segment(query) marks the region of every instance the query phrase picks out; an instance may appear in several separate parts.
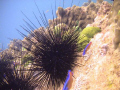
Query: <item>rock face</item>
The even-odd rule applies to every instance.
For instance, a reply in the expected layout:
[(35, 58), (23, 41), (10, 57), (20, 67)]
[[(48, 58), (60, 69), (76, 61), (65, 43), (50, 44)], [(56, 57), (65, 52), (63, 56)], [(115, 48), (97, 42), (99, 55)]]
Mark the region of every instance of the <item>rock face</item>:
[(107, 15), (109, 12), (112, 6), (111, 7), (111, 3), (110, 5), (107, 1), (103, 1), (105, 2), (101, 2), (103, 3), (101, 4), (99, 9), (97, 13), (99, 15)]
[(118, 0), (114, 0), (114, 1), (112, 6), (113, 16), (118, 14), (118, 12), (120, 9), (120, 1)]
[(74, 5), (73, 7), (69, 7), (65, 9), (64, 9), (61, 7), (59, 7), (56, 13), (57, 14), (57, 18), (53, 20), (49, 20), (49, 23), (50, 27), (54, 27), (53, 26), (58, 24), (60, 23), (64, 23), (70, 27), (77, 26), (81, 27), (82, 29), (86, 27), (86, 25), (91, 23), (93, 22), (95, 17), (96, 17), (98, 9), (98, 5), (97, 7), (96, 4), (92, 2), (93, 3), (91, 3), (86, 7), (82, 7), (76, 6)]
[[(74, 83), (73, 86), (73, 90), (119, 90), (120, 88), (120, 53), (118, 48), (120, 44), (120, 17), (118, 13), (120, 9), (120, 1), (118, 0), (114, 0), (114, 1), (113, 5), (112, 5), (105, 1), (99, 3), (100, 7), (97, 13), (97, 15), (92, 24), (87, 25), (87, 27), (89, 26), (100, 27), (102, 31), (102, 32), (96, 35), (95, 35), (93, 39), (91, 39), (92, 44), (90, 48), (87, 52), (86, 57), (83, 57), (79, 59), (84, 61), (81, 62), (85, 65), (82, 67), (77, 68), (74, 70), (74, 74), (76, 78)], [(86, 59), (87, 56), (87, 62), (85, 61)], [(101, 1), (103, 0), (99, 0), (97, 1)], [(81, 56), (81, 53), (80, 54)]]
[(86, 13), (82, 10), (83, 9), (77, 6), (73, 6), (72, 8), (68, 7), (70, 8), (63, 9), (62, 7), (59, 7), (56, 13), (58, 17), (53, 21), (51, 20), (49, 20), (49, 24), (51, 27), (55, 24), (53, 23), (58, 23), (56, 25), (60, 23), (64, 23), (70, 26), (71, 27), (80, 25), (86, 22), (82, 20), (85, 20), (86, 16)]
[(109, 24), (108, 22), (109, 20), (108, 15), (110, 12), (112, 5), (111, 7), (111, 3), (110, 5), (107, 1), (103, 1), (100, 5), (100, 7), (95, 18), (93, 23), (88, 25), (89, 26), (96, 26), (101, 28), (102, 29), (106, 28)]
[(86, 2), (81, 6), (88, 6), (91, 2), (91, 0), (88, 0), (88, 2)]
[(113, 40), (114, 45), (114, 49), (117, 49), (119, 47), (120, 48), (119, 44), (120, 42), (120, 28), (116, 28), (115, 31), (115, 36)]
[[(102, 32), (96, 35), (95, 35), (93, 39), (91, 39), (92, 44), (90, 48), (87, 52), (86, 57), (83, 57), (79, 59), (84, 61), (81, 62), (85, 65), (82, 67), (76, 68), (74, 71), (75, 78), (76, 77), (78, 78), (74, 79), (73, 90), (119, 90), (120, 88), (120, 53), (118, 48), (120, 44), (120, 17), (118, 13), (120, 9), (120, 1), (118, 0), (114, 0), (114, 2), (112, 5), (105, 1), (99, 3), (100, 7), (95, 18), (93, 23), (88, 25), (87, 24), (87, 28), (89, 26), (100, 27), (102, 31)], [(85, 61), (86, 59), (87, 57), (87, 62)], [(99, 0), (97, 1), (101, 1), (103, 0)]]
[[(94, 19), (97, 15), (98, 9), (99, 9), (99, 5), (92, 2), (88, 5), (86, 12), (87, 12), (87, 16), (89, 17), (89, 16), (93, 18)], [(94, 21), (95, 20), (93, 20), (93, 21)]]
[(102, 3), (104, 1), (102, 0), (97, 0), (97, 3)]
[(113, 40), (114, 48), (115, 49), (119, 48), (120, 51), (120, 44), (119, 46), (120, 42), (120, 13), (119, 15), (120, 7), (120, 1), (118, 0), (114, 0), (111, 11), (111, 13), (109, 13), (109, 17), (110, 21), (109, 19), (110, 24), (114, 24), (114, 29), (113, 27), (114, 32), (114, 36)]

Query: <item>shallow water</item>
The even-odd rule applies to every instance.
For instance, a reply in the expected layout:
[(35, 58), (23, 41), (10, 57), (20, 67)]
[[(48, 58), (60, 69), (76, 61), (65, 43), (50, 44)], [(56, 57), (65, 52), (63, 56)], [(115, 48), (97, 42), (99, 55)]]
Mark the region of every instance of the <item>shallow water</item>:
[[(26, 60), (26, 58), (29, 59), (27, 63), (29, 63), (31, 59), (34, 62), (28, 66), (27, 68), (31, 67), (33, 63), (32, 69), (34, 67), (37, 71), (39, 68), (38, 77), (36, 72), (33, 76), (37, 76), (33, 79), (38, 83), (36, 84), (41, 83), (39, 89), (44, 88), (46, 83), (51, 86), (51, 84), (48, 84), (47, 80), (51, 80), (51, 81), (53, 85), (52, 86), (58, 85), (59, 86), (59, 81), (60, 83), (60, 88), (64, 87), (63, 86), (64, 81), (67, 75), (67, 70), (72, 69), (70, 70), (74, 69), (72, 65), (76, 65), (75, 63), (77, 55), (82, 50), (85, 45), (79, 42), (77, 39), (81, 39), (78, 37), (83, 34), (88, 40), (92, 38), (93, 38), (96, 33), (101, 32), (103, 36), (105, 32), (106, 31), (102, 31), (107, 27), (108, 17), (106, 12), (110, 12), (111, 5), (105, 2), (104, 3), (104, 4), (97, 4), (91, 3), (89, 6), (89, 3), (84, 4), (86, 6), (81, 8), (72, 5), (77, 5), (81, 6), (85, 1), (83, 2), (78, 0), (74, 1), (69, 1), (69, 3), (66, 1), (58, 0), (60, 1), (53, 2), (42, 1), (40, 2), (36, 1), (36, 5), (34, 1), (28, 2), (10, 2), (10, 1), (6, 3), (2, 0), (2, 5), (7, 4), (7, 7), (3, 6), (2, 7), (1, 12), (4, 12), (1, 16), (5, 18), (1, 18), (2, 22), (1, 24), (0, 22), (0, 28), (1, 32), (0, 39), (0, 50), (6, 49), (10, 39), (7, 38), (15, 39), (19, 39), (23, 40), (23, 44), (22, 42), (18, 40), (14, 40), (13, 43), (11, 41), (11, 47), (15, 47), (13, 49), (9, 48), (9, 50), (4, 51), (6, 52), (11, 52), (12, 56), (5, 56), (9, 61), (9, 57), (14, 56), (14, 64), (17, 65), (21, 64), (22, 61)], [(57, 12), (58, 17), (55, 20), (56, 17), (55, 13), (58, 7), (63, 7), (64, 9), (59, 8), (59, 12)], [(89, 26), (93, 26), (91, 28), (85, 29), (89, 31), (85, 32), (84, 28)], [(39, 16), (39, 10), (37, 9), (37, 5), (38, 6), (42, 15)], [(0, 57), (5, 54), (3, 50), (3, 52), (0, 53)], [(94, 54), (90, 54), (86, 61), (90, 58)], [(107, 35), (102, 39), (105, 40), (109, 37)], [(48, 20), (50, 19), (54, 21), (49, 22), (50, 24), (48, 25)], [(94, 50), (96, 51), (98, 56), (100, 56), (98, 52), (100, 50)], [(33, 33), (27, 33), (33, 29)], [(40, 28), (40, 26), (46, 27), (44, 28)], [(76, 48), (77, 44), (81, 44), (78, 47), (77, 46)], [(53, 89), (57, 90), (57, 86)], [(54, 83), (55, 79), (58, 82)], [(100, 8), (98, 8), (102, 5), (104, 6)], [(67, 14), (71, 12), (74, 14)], [(77, 33), (81, 31), (81, 34)], [(94, 45), (98, 45), (95, 42)], [(23, 29), (22, 27), (18, 25), (22, 25)], [(107, 50), (106, 53), (103, 56), (107, 54)], [(67, 7), (71, 7), (72, 8), (67, 8)], [(95, 2), (97, 1), (92, 1)], [(73, 9), (76, 8), (75, 10)], [(40, 22), (41, 24), (38, 23)], [(28, 38), (23, 38), (26, 37)], [(23, 45), (22, 47), (20, 46)], [(79, 49), (77, 48), (80, 47)], [(9, 10), (8, 9), (9, 6)]]

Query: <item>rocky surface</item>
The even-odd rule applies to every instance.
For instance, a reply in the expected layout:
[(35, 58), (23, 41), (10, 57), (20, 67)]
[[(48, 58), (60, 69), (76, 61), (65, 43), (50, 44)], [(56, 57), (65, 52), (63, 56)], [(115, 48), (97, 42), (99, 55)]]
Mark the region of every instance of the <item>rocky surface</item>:
[(53, 22), (53, 20), (49, 20), (49, 23), (50, 27), (54, 27), (53, 26), (58, 24), (60, 23), (64, 23), (69, 26), (73, 27), (74, 26), (78, 26), (82, 28), (82, 29), (86, 27), (87, 24), (94, 22), (94, 18), (96, 17), (99, 6), (99, 4), (96, 4), (92, 2), (86, 7), (84, 6), (81, 7), (77, 6), (74, 5), (73, 7), (69, 7), (65, 9), (64, 9), (61, 7), (60, 6), (56, 12), (57, 16), (56, 20), (55, 18)]
[[(98, 11), (97, 14), (96, 18), (95, 18), (93, 23), (86, 26), (91, 26), (100, 27), (102, 31), (102, 32), (95, 35), (93, 39), (91, 39), (92, 44), (90, 48), (86, 54), (86, 57), (82, 57), (78, 58), (78, 62), (83, 64), (84, 65), (80, 67), (76, 67), (73, 72), (74, 72), (74, 77), (75, 75), (73, 86), (71, 90), (120, 90), (120, 54), (119, 49), (114, 49), (114, 46), (113, 39), (115, 36), (114, 30), (116, 29), (116, 24), (115, 22), (109, 23), (109, 15), (111, 12), (111, 8), (114, 7), (107, 2), (105, 1), (103, 2), (102, 2)], [(116, 2), (120, 0), (116, 0), (115, 3), (118, 3)], [(79, 53), (80, 55), (83, 53)], [(115, 12), (114, 10), (113, 12)], [(113, 4), (114, 6), (114, 3)]]

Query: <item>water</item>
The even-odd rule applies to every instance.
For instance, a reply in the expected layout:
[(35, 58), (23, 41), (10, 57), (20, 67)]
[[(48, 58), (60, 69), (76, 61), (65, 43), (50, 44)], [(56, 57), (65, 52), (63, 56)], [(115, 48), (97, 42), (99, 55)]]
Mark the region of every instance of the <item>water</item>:
[[(40, 83), (39, 86), (44, 86), (39, 88), (47, 88), (46, 85), (50, 86), (51, 88), (51, 82), (54, 89), (54, 90), (58, 90), (55, 88), (57, 88), (63, 84), (66, 78), (68, 69), (69, 70), (73, 70), (75, 66), (79, 65), (80, 64), (76, 62), (78, 56), (77, 55), (80, 51), (79, 52), (78, 47), (82, 47), (83, 50), (82, 44), (77, 40), (81, 39), (78, 37), (83, 35), (78, 33), (80, 28), (84, 29), (86, 26), (86, 24), (93, 22), (98, 9), (96, 8), (94, 4), (91, 4), (89, 8), (87, 8), (87, 12), (85, 13), (86, 8), (82, 8), (75, 7), (74, 10), (70, 8), (69, 8), (64, 12), (60, 12), (59, 10), (59, 15), (61, 15), (57, 20), (60, 24), (64, 21), (67, 25), (65, 26), (62, 24), (61, 30), (59, 26), (58, 28), (56, 23), (48, 28), (44, 29), (42, 27), (42, 30), (40, 33), (39, 29), (35, 31), (31, 34), (32, 38), (27, 38), (23, 43), (23, 44), (14, 43), (14, 45), (12, 45), (16, 50), (10, 49), (9, 48), (10, 54), (11, 55), (8, 54), (6, 58), (2, 58), (4, 57), (1, 52), (2, 57), (0, 61), (9, 59), (11, 56), (15, 57), (10, 59), (14, 61), (18, 60), (22, 62), (28, 60), (32, 61), (33, 67), (31, 66), (32, 71), (38, 70), (37, 75), (34, 71), (33, 77), (31, 77), (31, 80), (36, 82), (36, 84)], [(9, 1), (7, 2), (1, 1), (1, 7), (2, 5), (1, 12), (2, 12), (1, 17), (2, 22), (0, 23), (1, 27), (0, 45), (2, 49), (3, 45), (5, 50), (6, 47), (7, 49), (7, 45), (9, 42), (8, 38), (15, 39), (19, 39), (23, 40), (24, 39), (20, 35), (16, 30), (16, 29), (25, 34), (27, 35), (29, 34), (18, 25), (20, 25), (24, 26), (25, 24), (24, 20), (28, 22), (33, 26), (31, 22), (37, 27), (36, 29), (40, 27), (40, 26), (34, 16), (33, 11), (38, 19), (39, 19), (39, 13), (36, 6), (34, 1), (33, 0), (29, 2), (23, 1), (24, 2), (13, 1), (15, 2)], [(81, 6), (84, 2), (81, 1), (79, 4), (79, 0), (74, 1), (74, 0), (72, 5), (71, 4), (72, 1), (63, 0), (57, 0), (56, 3), (56, 8), (55, 5), (55, 1), (51, 1), (51, 2), (47, 1), (43, 1), (41, 0), (41, 2), (36, 1), (37, 5), (38, 5), (41, 12), (43, 15), (45, 12), (47, 20), (51, 19), (56, 18), (55, 11), (56, 13), (57, 8), (61, 6), (61, 7), (66, 8), (75, 5)], [(84, 33), (80, 32), (87, 38), (87, 34), (85, 33), (91, 30), (87, 29), (87, 30), (89, 30)], [(65, 15), (66, 18), (63, 17), (62, 16), (65, 12), (67, 13), (66, 16)], [(58, 20), (60, 18), (62, 17), (62, 21), (61, 22)], [(42, 24), (43, 27), (45, 25), (44, 24), (40, 21)], [(15, 88), (18, 86), (15, 87), (14, 86), (10, 88)], [(5, 69), (2, 66), (1, 69)], [(52, 15), (52, 11), (53, 9), (53, 13)], [(76, 11), (78, 12), (76, 15)], [(17, 47), (19, 50), (17, 51)], [(73, 23), (69, 22), (72, 21)], [(8, 42), (6, 40), (7, 38)], [(10, 76), (9, 79), (11, 79)], [(63, 9), (58, 9), (61, 10)], [(68, 12), (70, 13), (69, 15)], [(72, 19), (70, 18), (73, 17)], [(66, 27), (68, 26), (69, 28)], [(81, 27), (84, 26), (83, 28)], [(78, 44), (79, 46), (76, 45)], [(0, 70), (3, 71), (5, 70)], [(49, 82), (50, 79), (50, 84)], [(17, 85), (19, 86), (20, 84)]]

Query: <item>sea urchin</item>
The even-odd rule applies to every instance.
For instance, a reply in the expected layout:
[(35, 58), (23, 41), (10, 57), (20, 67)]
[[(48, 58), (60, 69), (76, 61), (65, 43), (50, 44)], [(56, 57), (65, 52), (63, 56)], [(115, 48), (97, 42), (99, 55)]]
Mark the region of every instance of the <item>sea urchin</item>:
[[(67, 26), (65, 23), (62, 23), (62, 19), (57, 21), (53, 18), (52, 23), (53, 21), (53, 25), (51, 26), (48, 25), (46, 28), (42, 27), (33, 31), (31, 31), (29, 30), (34, 28), (31, 26), (34, 25), (29, 19), (25, 16), (30, 22), (33, 25), (31, 25), (27, 22), (25, 20), (25, 22), (28, 26), (30, 29), (29, 29), (26, 27), (21, 26), (25, 31), (29, 32), (29, 36), (27, 36), (20, 32), (25, 37), (22, 43), (22, 46), (27, 49), (28, 52), (32, 54), (33, 57), (32, 62), (33, 65), (31, 69), (29, 70), (35, 71), (35, 73), (32, 79), (39, 85), (40, 89), (43, 88), (45, 89), (45, 87), (47, 88), (51, 88), (50, 86), (52, 85), (54, 89), (64, 83), (65, 80), (67, 75), (68, 70), (73, 70), (74, 66), (76, 66), (76, 59), (78, 56), (77, 51), (78, 53), (78, 47), (77, 42), (79, 34), (79, 31), (72, 27), (71, 26), (72, 21), (71, 20)], [(47, 21), (46, 18), (45, 14), (43, 12), (44, 17), (41, 16), (41, 12), (40, 15), (41, 19), (43, 22), (43, 23), (47, 24), (46, 21)], [(39, 19), (37, 18), (36, 18), (37, 20)], [(23, 14), (25, 15), (24, 12)], [(79, 29), (78, 27), (77, 29)], [(69, 18), (69, 15), (68, 16)]]

